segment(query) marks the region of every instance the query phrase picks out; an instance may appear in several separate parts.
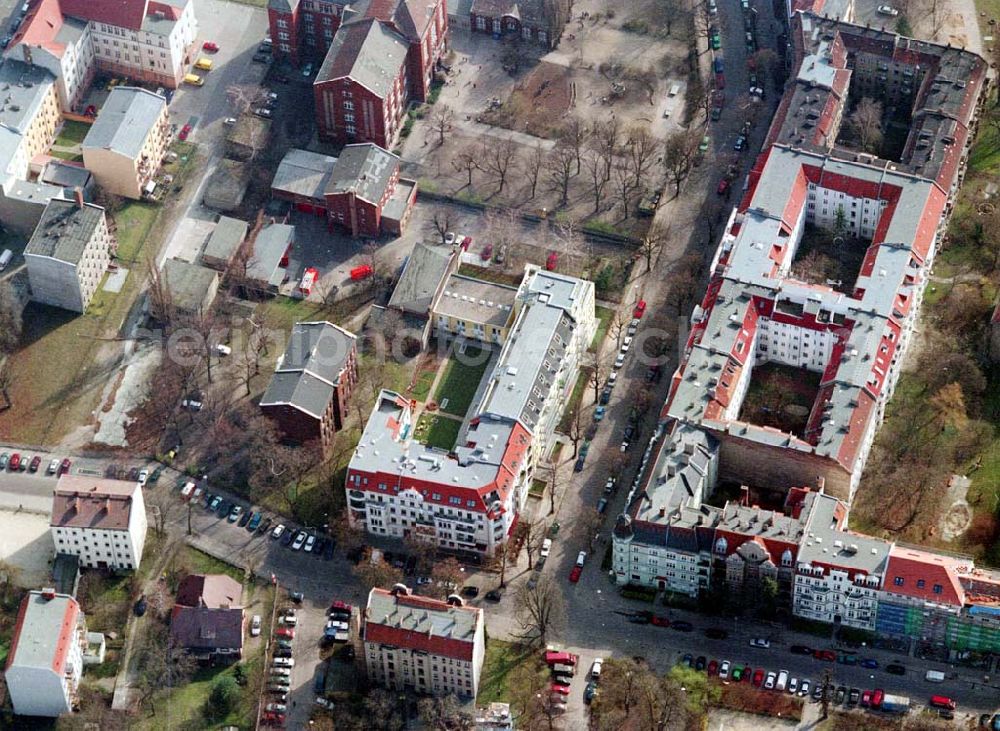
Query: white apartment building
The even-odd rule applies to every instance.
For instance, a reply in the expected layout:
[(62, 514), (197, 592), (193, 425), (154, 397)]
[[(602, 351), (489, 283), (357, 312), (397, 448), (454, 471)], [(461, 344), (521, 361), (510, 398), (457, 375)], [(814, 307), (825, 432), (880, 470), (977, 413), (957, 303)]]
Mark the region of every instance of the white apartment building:
[(82, 567), (133, 570), (138, 568), (142, 557), (147, 528), (147, 520), (141, 486), (136, 483), (91, 477), (62, 475), (54, 492), (51, 525), (56, 552), (78, 556)]
[(24, 252), (31, 288), (31, 296), (34, 301), (77, 312), (84, 312), (96, 291), (107, 268), (114, 245), (114, 239), (108, 228), (104, 209), (99, 206), (84, 202), (81, 191), (77, 190), (75, 200), (52, 199), (48, 204)]
[(5, 673), (5, 679), (15, 715), (55, 717), (72, 711), (77, 702), (77, 692), (82, 673), (87, 637), (83, 611), (72, 596), (56, 594), (52, 588), (29, 592), (22, 602)]
[(191, 0), (125, 0), (121, 2), (74, 0), (35, 0), (4, 55), (9, 58), (24, 61), (46, 69), (56, 77), (59, 102), (63, 111), (82, 113), (82, 96), (98, 70), (172, 88), (179, 86), (189, 64), (198, 29)]
[(411, 689), (416, 692), (437, 695), (453, 694), (463, 698), (476, 698), (485, 654), (485, 630), (483, 610), (464, 606), (462, 599), (454, 595), (445, 601), (412, 595), (406, 586), (398, 584), (392, 591), (375, 588), (370, 592), (364, 618), (363, 636), (365, 659), (369, 680), (393, 690)]
[(445, 549), (462, 550), (490, 555), (504, 542), (526, 499), (528, 483), (526, 459), (531, 436), (519, 423), (482, 417), (469, 427), (466, 442), (455, 448), (454, 455), (413, 441), (411, 402), (394, 392), (382, 390), (349, 465), (346, 487), (350, 521), (372, 534), (399, 538), (420, 537)]

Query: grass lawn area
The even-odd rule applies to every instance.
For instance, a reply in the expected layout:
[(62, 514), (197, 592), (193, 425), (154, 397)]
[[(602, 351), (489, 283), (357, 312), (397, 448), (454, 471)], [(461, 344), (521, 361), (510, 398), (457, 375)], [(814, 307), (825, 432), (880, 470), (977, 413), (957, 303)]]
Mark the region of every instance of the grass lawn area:
[(49, 154), (53, 157), (72, 162), (83, 162), (83, 154), (66, 152), (61, 150), (50, 150)]
[(450, 452), (454, 447), (461, 427), (461, 421), (444, 417), (431, 415), (425, 412), (419, 419), (415, 433), (415, 438), (428, 446), (437, 447)]
[(520, 284), (523, 277), (523, 272), (519, 272), (514, 274), (504, 272), (497, 268), (489, 267), (482, 267), (472, 264), (464, 263), (459, 266), (458, 274), (493, 283), (517, 288)]
[(509, 689), (512, 681), (517, 679), (518, 671), (523, 670), (545, 676), (549, 673), (540, 651), (519, 644), (506, 642), (490, 638), (487, 643), (484, 663), (476, 705), (486, 706), (491, 702), (509, 700)]
[(609, 325), (615, 313), (611, 309), (599, 306), (595, 306), (595, 314), (598, 319), (598, 327), (589, 348), (590, 351), (597, 351), (606, 336)]
[(159, 211), (157, 206), (139, 201), (129, 201), (113, 216), (117, 227), (116, 235), (118, 243), (117, 255), (120, 261), (131, 264), (145, 264), (138, 256), (141, 251)]
[(570, 427), (581, 404), (584, 393), (589, 386), (590, 372), (589, 368), (585, 367), (580, 369), (578, 377), (563, 414), (557, 429), (562, 432), (568, 432)]
[(541, 498), (544, 494), (547, 483), (543, 480), (537, 479), (533, 479), (532, 483), (529, 489), (529, 495)]
[[(470, 406), (476, 391), (490, 361), (488, 354), (481, 349), (471, 345), (466, 348), (464, 355), (453, 353), (450, 358), (435, 394), (435, 401), (441, 406), (447, 398), (447, 406), (440, 407), (447, 413), (464, 417)], [(467, 364), (459, 361), (459, 357), (464, 360), (475, 364)]]
[(242, 584), (245, 578), (244, 571), (211, 556), (190, 546), (184, 546), (188, 558), (195, 573), (214, 574), (224, 574), (229, 576)]
[(436, 375), (436, 370), (424, 370), (419, 373), (415, 382), (409, 393), (413, 399), (420, 401), (425, 401), (429, 395), (431, 386)]
[[(174, 689), (162, 691), (153, 701), (157, 715), (149, 715), (145, 711), (143, 717), (134, 721), (131, 728), (140, 730), (147, 729), (151, 731), (166, 728), (179, 728), (219, 729), (230, 725), (242, 728), (251, 728), (255, 713), (257, 697), (253, 691), (254, 683), (249, 681), (242, 689), (242, 696), (231, 713), (225, 718), (217, 722), (210, 722), (204, 719), (202, 710), (211, 692), (212, 686), (218, 677), (235, 675), (235, 666), (206, 668), (197, 670), (189, 682)], [(263, 673), (262, 644), (261, 649), (252, 657), (244, 661), (243, 665), (249, 676)]]
[(70, 120), (64, 122), (63, 126), (54, 144), (63, 147), (70, 147), (76, 144), (82, 143), (91, 128), (91, 125), (80, 121)]

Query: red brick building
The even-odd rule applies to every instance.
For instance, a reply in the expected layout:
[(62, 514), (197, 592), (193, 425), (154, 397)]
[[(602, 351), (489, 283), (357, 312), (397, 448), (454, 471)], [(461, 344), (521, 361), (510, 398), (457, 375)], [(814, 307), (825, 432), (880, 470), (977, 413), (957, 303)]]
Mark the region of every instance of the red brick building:
[(321, 59), (326, 52), (340, 26), (346, 3), (340, 2), (322, 2), (318, 0), (268, 0), (268, 16), (273, 55), (277, 58), (288, 58), (295, 66), (309, 59)]
[[(370, 0), (346, 9), (314, 83), (317, 125), (321, 140), (337, 143), (370, 142), (389, 149), (397, 140), (407, 106), (412, 101), (424, 101), (428, 96), (435, 66), (446, 48), (447, 20), (444, 0)], [(298, 56), (302, 56), (301, 32), (300, 37)], [(284, 17), (278, 19), (290, 23), (294, 21)]]
[(272, 184), (272, 193), (275, 198), (289, 201), (299, 211), (326, 216), (330, 229), (337, 225), (347, 230), (352, 236), (376, 238), (383, 234), (400, 236), (407, 223), (417, 194), (417, 182), (399, 177), (400, 160), (397, 156), (371, 143), (346, 145), (338, 158), (296, 149), (290, 150), (279, 165)]
[(264, 414), (275, 420), (286, 440), (300, 444), (318, 440), (326, 454), (332, 443), (334, 434), (342, 428), (352, 391), (357, 379), (356, 335), (328, 322), (305, 322), (294, 324), (286, 350), (277, 363), (274, 376), (260, 402), (260, 407)]

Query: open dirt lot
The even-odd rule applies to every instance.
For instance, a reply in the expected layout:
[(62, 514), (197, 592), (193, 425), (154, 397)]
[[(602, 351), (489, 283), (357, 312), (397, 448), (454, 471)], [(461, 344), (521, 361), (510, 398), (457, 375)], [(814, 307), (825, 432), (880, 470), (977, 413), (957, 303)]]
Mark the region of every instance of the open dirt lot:
[(41, 586), (48, 580), (50, 567), (49, 563), (53, 555), (54, 546), (51, 535), (48, 516), (40, 513), (11, 510), (0, 508), (0, 523), (4, 528), (0, 535), (0, 560), (17, 567), (20, 571), (17, 581), (19, 585), (28, 588), (35, 588)]

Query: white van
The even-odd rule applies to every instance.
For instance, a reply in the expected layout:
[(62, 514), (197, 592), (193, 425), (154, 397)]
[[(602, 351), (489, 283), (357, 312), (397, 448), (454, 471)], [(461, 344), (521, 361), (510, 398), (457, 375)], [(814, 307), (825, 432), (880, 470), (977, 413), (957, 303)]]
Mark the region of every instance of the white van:
[(3, 271), (9, 264), (13, 257), (13, 252), (9, 249), (5, 249), (0, 256), (0, 271)]
[(944, 682), (946, 678), (945, 674), (942, 671), (928, 670), (925, 675), (925, 679), (927, 682), (940, 683)]
[(780, 670), (777, 679), (775, 687), (776, 690), (782, 692), (786, 690), (787, 685), (789, 677), (788, 671), (784, 670)]
[(668, 97), (675, 97), (679, 94), (680, 90), (680, 84), (675, 83), (670, 86), (668, 93)]

